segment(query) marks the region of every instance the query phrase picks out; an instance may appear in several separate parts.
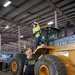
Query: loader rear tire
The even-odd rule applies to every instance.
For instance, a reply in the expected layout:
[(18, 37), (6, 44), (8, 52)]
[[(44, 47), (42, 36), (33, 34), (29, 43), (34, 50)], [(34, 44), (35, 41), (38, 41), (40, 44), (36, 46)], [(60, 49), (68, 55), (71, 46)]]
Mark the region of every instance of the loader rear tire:
[(57, 57), (53, 55), (47, 55), (49, 54), (45, 55), (35, 64), (35, 66), (34, 71), (35, 75), (67, 75), (66, 72), (65, 66), (64, 65), (62, 61)]
[(10, 65), (10, 69), (12, 73), (12, 75), (22, 75), (23, 73), (23, 71), (24, 63), (26, 59), (26, 55), (24, 54), (18, 54), (11, 60)]

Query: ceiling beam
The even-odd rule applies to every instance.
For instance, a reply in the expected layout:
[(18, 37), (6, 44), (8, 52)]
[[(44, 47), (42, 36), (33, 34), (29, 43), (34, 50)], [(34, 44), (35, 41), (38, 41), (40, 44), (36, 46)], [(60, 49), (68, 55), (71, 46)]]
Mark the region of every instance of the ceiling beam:
[[(14, 40), (12, 41), (17, 40), (18, 40), (18, 37), (13, 37), (15, 38), (12, 37), (8, 38), (10, 37), (2, 36), (2, 39)], [(7, 42), (8, 42), (8, 41), (7, 40)]]
[[(23, 5), (28, 2), (28, 0), (25, 0), (24, 2), (9, 12), (2, 17), (0, 17), (0, 19), (4, 20), (5, 21), (9, 22), (13, 24), (17, 25), (17, 26), (20, 25), (20, 22), (19, 21), (14, 21), (12, 19), (9, 20), (9, 19), (4, 18), (9, 14), (16, 10)], [(30, 0), (29, 1), (30, 1)]]
[(10, 20), (3, 17), (0, 17), (0, 19), (11, 23), (14, 24), (18, 25), (16, 26), (20, 25), (20, 22), (16, 21), (13, 21), (11, 18)]
[(69, 17), (67, 17), (68, 16), (63, 13), (65, 12), (62, 12), (60, 8), (55, 5), (51, 0), (46, 0), (46, 1), (53, 9), (58, 11), (58, 13), (63, 14), (64, 17), (65, 15), (65, 19), (66, 17), (69, 22), (70, 21), (74, 26), (75, 24)]
[(45, 13), (37, 16), (37, 17), (31, 19), (25, 22), (26, 23), (37, 18), (39, 18), (40, 21), (40, 19), (44, 19), (46, 18), (42, 18), (42, 16), (50, 13), (50, 12), (52, 13), (48, 16), (51, 17), (49, 16), (53, 16), (53, 12), (52, 14), (53, 10), (50, 11)]
[[(75, 3), (75, 1), (71, 1), (73, 2), (68, 3), (63, 6), (60, 7), (60, 9), (61, 9), (74, 3)], [(60, 1), (61, 1), (62, 0), (60, 0)], [(56, 4), (56, 3), (55, 2), (55, 4)], [(58, 3), (57, 2), (57, 4), (58, 4)]]
[(0, 31), (0, 34), (4, 35), (5, 34), (17, 35), (17, 33), (6, 32), (4, 31)]
[[(39, 13), (40, 12), (44, 10), (49, 8), (49, 6), (46, 7), (34, 13), (34, 15)], [(34, 16), (32, 15), (30, 15), (26, 17), (19, 20), (20, 21), (21, 21), (29, 17)]]
[(75, 6), (68, 8), (63, 10), (63, 12), (65, 12), (72, 9), (75, 9)]
[[(49, 15), (49, 16), (44, 18), (43, 20), (42, 18), (42, 23), (46, 22), (45, 23), (47, 24), (48, 21), (53, 20), (54, 20), (53, 16)], [(58, 14), (58, 21), (61, 19), (59, 18), (64, 19), (65, 17), (62, 18), (62, 16)], [(38, 24), (41, 24), (41, 22), (39, 22), (41, 20), (38, 20), (36, 21), (40, 23)], [(31, 25), (31, 23), (26, 23), (27, 25)], [(24, 29), (26, 28), (21, 28)], [(45, 20), (46, 18), (47, 20)], [(49, 19), (47, 19), (47, 18), (48, 18)]]
[(26, 12), (29, 12), (29, 14), (33, 14), (34, 13), (30, 13), (29, 10), (31, 9), (44, 3), (46, 1), (40, 1), (42, 2), (38, 3), (24, 11), (20, 13), (11, 19), (14, 19), (20, 15)]
[[(39, 17), (41, 18), (40, 19), (36, 21), (39, 22), (37, 21), (43, 20), (48, 18), (51, 20), (53, 19), (50, 19), (51, 17), (53, 18), (53, 11), (49, 11), (49, 12), (43, 14), (38, 16), (37, 17), (27, 21), (25, 23), (30, 25), (30, 23), (32, 23), (36, 18), (40, 18)], [(51, 12), (51, 14), (49, 16), (42, 18), (40, 16), (41, 16), (45, 15), (50, 13)], [(63, 17), (61, 15), (57, 13), (58, 15), (57, 14), (58, 18), (59, 20), (59, 17)], [(64, 16), (64, 18), (65, 18), (65, 17)], [(28, 24), (28, 22), (29, 22), (29, 23)], [(50, 17), (50, 18), (49, 18), (49, 17)]]
[(31, 0), (25, 0), (25, 1), (16, 7), (12, 10), (5, 14), (3, 17), (5, 17), (11, 13), (16, 10), (23, 5), (29, 1)]

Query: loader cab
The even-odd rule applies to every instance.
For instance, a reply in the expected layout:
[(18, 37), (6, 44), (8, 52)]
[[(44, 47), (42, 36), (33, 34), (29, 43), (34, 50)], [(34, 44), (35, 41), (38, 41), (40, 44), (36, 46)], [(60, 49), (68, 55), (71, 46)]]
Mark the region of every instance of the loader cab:
[(56, 40), (60, 38), (60, 30), (56, 28), (48, 27), (41, 29), (41, 34), (42, 32), (41, 38), (42, 36), (42, 41), (45, 45), (50, 46), (54, 46), (54, 40)]

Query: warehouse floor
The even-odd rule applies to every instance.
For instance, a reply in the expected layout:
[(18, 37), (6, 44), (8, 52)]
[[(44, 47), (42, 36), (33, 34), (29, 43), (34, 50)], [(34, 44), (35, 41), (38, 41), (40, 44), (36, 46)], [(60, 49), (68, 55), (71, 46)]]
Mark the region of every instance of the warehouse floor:
[(4, 72), (0, 71), (0, 75), (12, 75), (10, 71)]

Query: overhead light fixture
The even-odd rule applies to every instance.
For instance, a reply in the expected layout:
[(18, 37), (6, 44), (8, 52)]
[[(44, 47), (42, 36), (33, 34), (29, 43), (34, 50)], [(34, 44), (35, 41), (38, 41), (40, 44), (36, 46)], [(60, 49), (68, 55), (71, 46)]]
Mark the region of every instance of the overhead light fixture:
[(9, 6), (12, 2), (10, 0), (6, 0), (4, 4), (2, 5), (5, 7)]
[(54, 23), (53, 21), (49, 22), (48, 21), (48, 25), (50, 25)]
[(23, 38), (25, 36), (21, 35), (20, 38)]
[(8, 29), (9, 28), (8, 24), (5, 28), (6, 29)]

